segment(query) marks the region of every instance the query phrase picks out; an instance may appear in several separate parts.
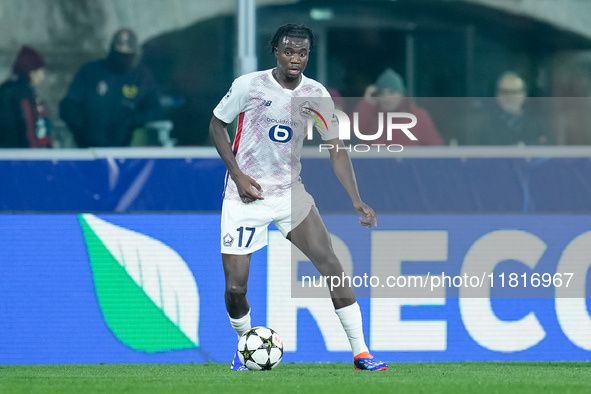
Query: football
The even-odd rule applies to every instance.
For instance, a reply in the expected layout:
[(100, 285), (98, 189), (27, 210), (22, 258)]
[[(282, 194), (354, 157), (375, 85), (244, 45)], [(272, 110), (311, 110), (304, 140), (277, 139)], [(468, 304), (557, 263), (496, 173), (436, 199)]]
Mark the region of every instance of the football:
[(281, 360), (283, 355), (283, 345), (281, 339), (275, 331), (269, 328), (260, 326), (253, 328), (242, 335), (238, 343), (238, 351), (239, 357), (243, 364), (250, 370), (270, 370), (277, 366)]

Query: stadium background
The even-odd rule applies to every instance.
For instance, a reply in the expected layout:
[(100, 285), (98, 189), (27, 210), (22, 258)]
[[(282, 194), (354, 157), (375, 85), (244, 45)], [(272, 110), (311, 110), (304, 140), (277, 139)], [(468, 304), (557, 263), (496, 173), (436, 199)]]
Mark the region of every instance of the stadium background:
[[(77, 153), (78, 159), (59, 157), (58, 152), (45, 152), (54, 159), (0, 160), (2, 184), (6, 186), (0, 218), (2, 323), (1, 362), (9, 364), (179, 362), (224, 362), (231, 356), (235, 345), (223, 306), (223, 274), (219, 260), (219, 209), (224, 167), (211, 151), (145, 149), (138, 151), (99, 149)], [(473, 244), (494, 232), (512, 231), (541, 240), (547, 249), (531, 269), (515, 261), (509, 272), (555, 272), (568, 247), (578, 243), (575, 277), (588, 284), (591, 191), (588, 148), (518, 148), (510, 158), (506, 148), (483, 148), (499, 158), (482, 158), (482, 148), (435, 148), (429, 153), (436, 158), (415, 158), (411, 149), (392, 166), (393, 176), (379, 180), (371, 176), (395, 160), (380, 158), (354, 158), (361, 189), (380, 215), (379, 228), (368, 231), (358, 225), (342, 189), (336, 186), (327, 158), (304, 158), (302, 176), (324, 216), (340, 257), (353, 275), (371, 274), (376, 256), (387, 254), (392, 274), (425, 275), (425, 270), (458, 275)], [(374, 293), (359, 292), (370, 348), (383, 359), (403, 361), (471, 361), (500, 360), (549, 361), (590, 359), (588, 288), (557, 302), (554, 292), (496, 299), (492, 291), (482, 298), (493, 297), (490, 308), (483, 302), (474, 307), (462, 306), (453, 290), (439, 297), (400, 299), (376, 298)], [(287, 361), (346, 361), (351, 357), (329, 299), (292, 298), (290, 287), (291, 268), (289, 248), (277, 231), (270, 232), (270, 246), (253, 256), (249, 295), (255, 324), (272, 326), (284, 337)], [(381, 250), (376, 238), (390, 231), (419, 237), (402, 254), (405, 265), (395, 265), (395, 256)], [(309, 263), (298, 261), (297, 275), (311, 274)], [(445, 238), (441, 244), (420, 236), (435, 232)], [(519, 261), (521, 253), (506, 246), (503, 251)], [(570, 174), (577, 182), (565, 176), (558, 182), (556, 174)], [(387, 243), (396, 241), (395, 235), (389, 234)], [(550, 192), (559, 186), (560, 194)]]
[[(210, 148), (104, 150), (0, 151), (0, 364), (105, 363), (226, 361), (233, 355), (234, 341), (222, 304), (223, 279), (217, 244), (223, 165)], [(449, 261), (460, 266), (468, 248), (478, 239), (496, 230), (519, 230), (538, 236), (549, 248), (540, 263), (555, 266), (570, 243), (590, 230), (591, 172), (589, 147), (417, 149), (398, 160), (354, 159), (363, 196), (381, 215), (380, 228), (362, 234), (326, 159), (309, 158), (304, 163), (303, 178), (322, 211), (332, 234), (347, 241), (355, 271), (363, 272), (371, 260), (371, 232), (383, 231), (446, 231)], [(310, 76), (337, 86), (330, 62), (347, 43), (351, 22), (379, 53), (386, 41), (394, 45), (388, 57), (381, 55), (369, 58), (366, 72), (338, 86), (349, 95), (360, 95), (361, 87), (373, 80), (384, 66), (395, 66), (401, 69), (415, 96), (487, 96), (492, 86), (488, 82), (507, 67), (522, 71), (537, 95), (585, 95), (589, 93), (560, 90), (585, 69), (591, 34), (582, 3), (553, 2), (557, 6), (538, 7), (531, 1), (324, 2), (316, 14), (333, 10), (330, 20), (313, 19), (311, 2), (259, 2), (258, 20), (259, 67), (269, 66), (263, 43), (274, 26), (296, 16), (318, 30), (330, 45), (310, 64)], [(156, 7), (139, 11), (140, 2), (82, 2), (80, 7), (68, 8), (61, 2), (1, 2), (3, 22), (21, 20), (40, 22), (17, 26), (2, 40), (2, 62), (6, 71), (20, 42), (47, 46), (50, 81), (44, 88), (53, 105), (63, 96), (67, 78), (82, 62), (102, 52), (112, 30), (120, 25), (134, 27), (145, 37), (145, 62), (152, 66), (172, 103), (180, 97), (188, 105), (168, 108), (177, 126), (175, 136), (183, 146), (203, 143), (196, 130), (205, 130), (212, 106), (224, 94), (241, 62), (234, 60), (236, 2), (219, 2), (219, 10), (205, 2), (168, 1), (169, 14)], [(554, 298), (499, 300), (492, 306), (498, 318), (516, 329), (476, 333), (467, 327), (457, 298), (424, 301), (426, 305), (388, 306), (391, 315), (371, 314), (372, 304), (381, 300), (360, 298), (367, 338), (376, 355), (392, 361), (476, 361), (481, 360), (572, 361), (589, 360), (591, 345), (588, 293), (581, 295), (584, 307), (575, 303), (560, 307)], [(268, 274), (278, 261), (270, 257), (283, 247), (273, 231), (270, 247), (255, 256), (249, 294), (256, 324), (270, 324), (286, 337), (298, 333), (284, 359), (288, 361), (349, 361), (346, 345), (325, 315), (330, 300), (300, 301), (280, 292), (283, 278)], [(93, 262), (93, 257), (109, 249), (105, 233), (120, 234), (144, 244), (148, 253), (132, 247), (132, 254), (149, 253), (151, 246), (170, 252), (184, 280), (170, 275), (162, 286), (180, 286), (178, 291), (153, 293), (129, 273), (131, 265), (119, 270), (112, 260), (107, 272)], [(381, 343), (376, 337), (381, 329), (389, 334), (412, 331), (414, 334), (406, 343)], [(384, 173), (385, 162), (393, 182), (384, 184), (372, 174)], [(63, 21), (49, 34), (44, 15)], [(520, 326), (522, 321), (533, 312), (539, 326)], [(64, 148), (71, 144), (65, 129), (56, 128)], [(587, 131), (570, 141), (567, 135), (559, 142), (586, 141)], [(164, 307), (169, 299), (162, 294), (174, 294), (175, 308)], [(101, 232), (101, 220), (118, 226)], [(199, 60), (199, 53), (210, 53), (212, 61)], [(283, 308), (292, 315), (283, 316), (272, 311)], [(133, 318), (129, 309), (141, 305)], [(158, 12), (166, 16), (152, 24)], [(364, 16), (354, 20), (351, 16), (361, 11)], [(133, 293), (137, 304), (125, 297)]]

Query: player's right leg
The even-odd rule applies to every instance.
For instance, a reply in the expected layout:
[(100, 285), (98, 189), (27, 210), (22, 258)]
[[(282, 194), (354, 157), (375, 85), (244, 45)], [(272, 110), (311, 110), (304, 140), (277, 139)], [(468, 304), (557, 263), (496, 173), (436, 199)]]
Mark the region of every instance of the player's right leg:
[[(220, 244), (226, 284), (224, 297), (229, 318), (232, 326), (239, 337), (251, 328), (250, 307), (246, 296), (251, 256), (253, 252), (267, 245), (267, 227), (270, 220), (264, 200), (260, 200), (250, 203), (244, 203), (240, 201), (225, 200), (222, 207), (221, 230)], [(240, 362), (237, 351), (231, 366), (231, 370), (248, 370)]]
[[(245, 255), (238, 255), (222, 254), (222, 259), (224, 270), (226, 284), (225, 289), (225, 302), (228, 315), (232, 326), (239, 337), (251, 328), (250, 308), (246, 294), (247, 292), (247, 285), (249, 273), (251, 254)], [(239, 371), (247, 370), (240, 360), (236, 351), (231, 364), (231, 369)]]

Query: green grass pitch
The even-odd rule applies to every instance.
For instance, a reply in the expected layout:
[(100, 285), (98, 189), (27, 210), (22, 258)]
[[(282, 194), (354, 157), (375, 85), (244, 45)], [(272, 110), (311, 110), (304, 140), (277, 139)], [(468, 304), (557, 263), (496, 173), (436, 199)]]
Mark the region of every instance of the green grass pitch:
[(231, 372), (228, 364), (148, 364), (54, 365), (0, 365), (0, 393), (224, 393), (306, 393), (342, 394), (347, 393), (503, 393), (591, 393), (591, 363), (391, 363), (389, 371), (371, 372), (354, 370), (351, 363), (282, 363), (274, 371), (246, 372)]

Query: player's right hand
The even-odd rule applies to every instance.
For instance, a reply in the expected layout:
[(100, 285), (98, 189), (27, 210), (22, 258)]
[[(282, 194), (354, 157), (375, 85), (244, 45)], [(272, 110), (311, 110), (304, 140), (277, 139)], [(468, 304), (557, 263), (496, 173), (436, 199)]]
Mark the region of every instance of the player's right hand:
[(263, 189), (253, 178), (245, 174), (241, 174), (234, 179), (239, 195), (241, 199), (244, 203), (249, 203), (261, 199), (265, 199), (262, 196)]

